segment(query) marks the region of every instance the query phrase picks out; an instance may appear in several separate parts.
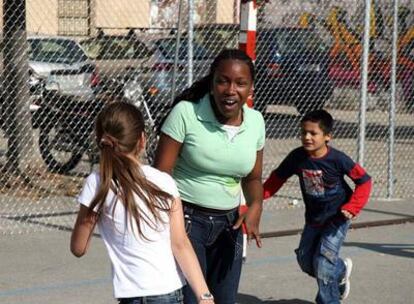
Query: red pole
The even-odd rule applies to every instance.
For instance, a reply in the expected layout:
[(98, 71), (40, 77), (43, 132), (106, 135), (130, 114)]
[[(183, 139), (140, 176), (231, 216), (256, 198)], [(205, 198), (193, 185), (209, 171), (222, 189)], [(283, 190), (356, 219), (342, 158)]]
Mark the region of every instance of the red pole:
[[(257, 7), (256, 0), (241, 0), (240, 17), (240, 28), (239, 45), (239, 49), (243, 50), (254, 62), (256, 58), (256, 34), (257, 12)], [(253, 107), (253, 99), (251, 95), (247, 101), (248, 107)]]
[[(239, 49), (243, 50), (252, 60), (254, 62), (256, 58), (256, 32), (257, 10), (256, 0), (241, 0), (240, 15), (240, 28), (239, 45)], [(246, 229), (243, 224), (243, 259), (246, 259), (247, 253), (247, 238)], [(240, 214), (247, 212), (248, 207), (247, 207), (245, 199), (242, 192), (241, 197)], [(246, 104), (250, 107), (253, 107), (253, 97), (249, 96)]]

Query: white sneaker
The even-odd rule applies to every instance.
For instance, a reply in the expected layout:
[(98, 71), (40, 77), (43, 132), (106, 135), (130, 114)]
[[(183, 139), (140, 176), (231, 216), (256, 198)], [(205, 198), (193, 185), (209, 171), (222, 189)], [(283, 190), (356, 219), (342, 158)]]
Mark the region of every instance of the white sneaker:
[(340, 294), (341, 301), (342, 300), (346, 299), (349, 295), (350, 291), (350, 278), (352, 270), (353, 264), (351, 259), (349, 258), (345, 258), (343, 261), (345, 265), (345, 274), (339, 286)]

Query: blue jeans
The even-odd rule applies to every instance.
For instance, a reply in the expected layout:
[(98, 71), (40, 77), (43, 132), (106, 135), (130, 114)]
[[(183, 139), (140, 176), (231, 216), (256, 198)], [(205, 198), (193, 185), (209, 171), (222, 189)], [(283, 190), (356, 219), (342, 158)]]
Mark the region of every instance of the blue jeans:
[(141, 297), (127, 298), (118, 299), (118, 303), (121, 304), (183, 304), (183, 296), (182, 289), (179, 289), (175, 291), (167, 294), (150, 296)]
[[(190, 207), (184, 206), (184, 211), (186, 230), (197, 256), (208, 286), (215, 299), (215, 303), (224, 304), (235, 304), (241, 272), (242, 263), (243, 239), (241, 229), (233, 230), (232, 226), (236, 221), (238, 217), (238, 211), (237, 209), (225, 214), (215, 214), (197, 210)], [(186, 285), (183, 290), (184, 296), (184, 303), (189, 304), (197, 304), (198, 302), (189, 285)]]
[(345, 265), (343, 261), (339, 256), (339, 252), (345, 238), (350, 225), (350, 220), (340, 219), (331, 221), (320, 227), (314, 227), (306, 224), (302, 233), (299, 248), (295, 250), (298, 262), (302, 270), (311, 276), (316, 278), (318, 285), (318, 292), (316, 298), (316, 303), (321, 304), (336, 304), (340, 303), (339, 283), (343, 279), (345, 272)]

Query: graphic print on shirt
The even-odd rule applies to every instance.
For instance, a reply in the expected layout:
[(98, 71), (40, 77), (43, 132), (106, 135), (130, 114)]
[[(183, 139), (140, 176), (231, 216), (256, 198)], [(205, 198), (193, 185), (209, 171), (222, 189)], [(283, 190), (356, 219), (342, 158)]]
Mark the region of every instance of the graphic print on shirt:
[(302, 175), (305, 188), (305, 192), (310, 195), (319, 197), (324, 195), (325, 191), (324, 188), (323, 175), (322, 170), (315, 170), (303, 169), (302, 171)]

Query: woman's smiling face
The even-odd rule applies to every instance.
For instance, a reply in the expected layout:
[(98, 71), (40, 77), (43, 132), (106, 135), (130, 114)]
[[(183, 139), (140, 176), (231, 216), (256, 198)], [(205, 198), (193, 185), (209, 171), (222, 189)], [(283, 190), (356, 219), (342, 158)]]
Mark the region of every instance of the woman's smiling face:
[(242, 121), (242, 107), (252, 93), (253, 83), (252, 77), (249, 66), (242, 61), (234, 59), (228, 59), (222, 61), (218, 66), (213, 76), (212, 93), (214, 100), (216, 113), (220, 122), (224, 124), (235, 125), (240, 125)]

